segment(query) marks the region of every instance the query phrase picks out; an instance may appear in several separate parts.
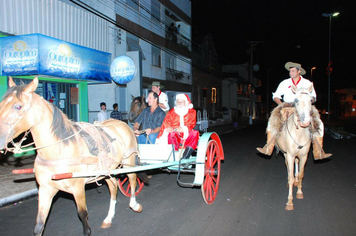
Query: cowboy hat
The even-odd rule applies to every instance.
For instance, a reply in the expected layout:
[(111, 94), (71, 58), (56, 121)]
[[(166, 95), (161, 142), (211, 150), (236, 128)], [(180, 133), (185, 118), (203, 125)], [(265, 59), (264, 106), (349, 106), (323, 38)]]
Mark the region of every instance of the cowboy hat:
[(301, 64), (292, 62), (287, 62), (285, 65), (285, 67), (289, 72), (290, 68), (296, 68), (300, 70), (300, 74), (303, 75), (307, 74), (306, 73), (306, 71), (302, 68)]
[(157, 81), (153, 81), (151, 85), (148, 86), (150, 87), (155, 86), (159, 87), (158, 86), (162, 88), (164, 88), (164, 86), (159, 83), (161, 82)]

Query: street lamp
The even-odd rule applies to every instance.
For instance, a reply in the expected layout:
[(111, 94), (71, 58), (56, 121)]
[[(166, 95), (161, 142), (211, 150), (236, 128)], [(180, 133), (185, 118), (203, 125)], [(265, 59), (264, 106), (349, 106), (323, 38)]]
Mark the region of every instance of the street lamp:
[(330, 76), (331, 72), (330, 68), (331, 64), (331, 18), (336, 16), (339, 15), (339, 12), (334, 12), (336, 13), (323, 13), (322, 16), (324, 17), (328, 17), (329, 19), (329, 44), (328, 61), (328, 121), (330, 121)]
[(312, 81), (313, 74), (313, 70), (317, 69), (315, 68), (317, 67), (312, 67), (311, 70), (311, 79)]

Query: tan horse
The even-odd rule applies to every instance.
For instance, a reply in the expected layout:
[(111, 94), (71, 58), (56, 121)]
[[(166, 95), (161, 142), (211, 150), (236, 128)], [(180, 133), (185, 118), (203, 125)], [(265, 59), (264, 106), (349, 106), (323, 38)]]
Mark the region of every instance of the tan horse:
[[(31, 132), (37, 149), (37, 154), (34, 166), (36, 179), (39, 185), (39, 191), (38, 212), (34, 231), (34, 235), (42, 235), (53, 197), (60, 190), (73, 194), (77, 207), (78, 214), (83, 224), (84, 235), (91, 235), (91, 230), (88, 223), (88, 214), (85, 195), (85, 184), (98, 181), (101, 177), (93, 178), (74, 178), (55, 181), (50, 178), (54, 174), (72, 172), (85, 172), (114, 169), (122, 166), (127, 167), (134, 166), (137, 153), (137, 144), (135, 135), (126, 123), (116, 120), (109, 120), (94, 125), (87, 123), (75, 123), (71, 121), (57, 108), (35, 93), (38, 83), (38, 78), (33, 79), (30, 84), (17, 86), (10, 77), (9, 82), (10, 87), (0, 104), (0, 149), (4, 148), (8, 150), (7, 143), (25, 131)], [(110, 227), (115, 213), (115, 209), (117, 190), (117, 180), (108, 176), (106, 179), (111, 195), (109, 211), (102, 224), (102, 228)], [(131, 196), (129, 206), (136, 212), (142, 212), (142, 206), (136, 202), (135, 194), (136, 182), (136, 173), (128, 174), (131, 187)]]
[[(293, 203), (293, 186), (297, 186), (298, 189), (296, 195), (296, 199), (303, 199), (304, 197), (302, 190), (302, 182), (304, 175), (304, 169), (307, 159), (311, 142), (311, 129), (310, 131), (311, 120), (312, 98), (310, 94), (313, 88), (312, 83), (309, 88), (302, 88), (298, 90), (293, 85), (292, 90), (296, 95), (296, 98), (294, 102), (294, 111), (292, 115), (290, 115), (283, 127), (281, 132), (277, 139), (277, 147), (284, 153), (286, 166), (287, 166), (289, 191), (288, 200), (285, 210), (294, 210)], [(282, 112), (286, 112), (291, 111), (290, 107), (282, 110)]]

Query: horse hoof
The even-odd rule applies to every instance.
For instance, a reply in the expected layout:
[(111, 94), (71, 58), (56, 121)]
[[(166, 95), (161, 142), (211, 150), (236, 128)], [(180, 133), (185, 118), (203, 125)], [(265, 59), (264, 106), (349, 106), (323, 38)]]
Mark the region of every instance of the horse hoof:
[(101, 228), (107, 228), (111, 227), (112, 223), (111, 222), (105, 223), (107, 222), (103, 222), (101, 226)]
[(139, 209), (134, 212), (141, 213), (142, 211), (142, 205), (139, 205)]
[(304, 195), (302, 194), (296, 194), (296, 198), (299, 199), (304, 199)]
[(294, 210), (294, 206), (292, 205), (286, 205), (285, 210)]
[(138, 204), (134, 207), (136, 208), (132, 208), (131, 206), (131, 208), (134, 212), (141, 213), (142, 211), (142, 205), (140, 204)]

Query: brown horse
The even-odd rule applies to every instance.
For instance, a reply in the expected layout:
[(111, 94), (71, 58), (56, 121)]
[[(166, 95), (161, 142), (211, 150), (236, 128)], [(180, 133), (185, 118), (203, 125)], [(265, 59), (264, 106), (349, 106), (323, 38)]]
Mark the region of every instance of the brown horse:
[[(298, 189), (296, 195), (296, 199), (303, 199), (304, 197), (302, 190), (302, 182), (304, 175), (304, 169), (307, 159), (311, 142), (311, 117), (312, 101), (311, 92), (313, 89), (312, 83), (309, 88), (301, 88), (297, 90), (295, 86), (292, 86), (292, 90), (296, 95), (294, 103), (294, 110), (293, 114), (289, 116), (285, 124), (284, 124), (281, 132), (277, 139), (277, 147), (284, 153), (286, 166), (287, 166), (289, 191), (288, 200), (285, 209), (288, 210), (294, 210), (293, 203), (293, 186), (297, 186)], [(289, 107), (281, 111), (291, 111)]]
[(135, 97), (131, 95), (132, 99), (131, 106), (128, 116), (128, 121), (132, 123), (135, 121), (135, 120), (143, 110), (144, 109), (148, 106), (145, 100), (145, 96), (139, 97)]
[[(30, 84), (17, 86), (9, 77), (9, 89), (0, 104), (0, 149), (4, 148), (8, 150), (7, 143), (25, 131), (31, 132), (37, 149), (37, 154), (34, 166), (36, 179), (39, 185), (39, 191), (38, 212), (34, 231), (34, 235), (42, 235), (53, 198), (59, 190), (73, 194), (77, 207), (78, 214), (83, 224), (84, 235), (91, 235), (91, 230), (88, 223), (88, 214), (85, 195), (85, 184), (97, 181), (105, 177), (81, 178), (74, 178), (55, 181), (50, 178), (54, 174), (72, 172), (87, 172), (99, 170), (108, 170), (117, 168), (134, 166), (137, 153), (137, 144), (135, 135), (126, 123), (116, 120), (109, 120), (94, 125), (82, 122), (76, 123), (71, 121), (57, 108), (35, 93), (38, 83), (38, 78), (33, 79)], [(117, 190), (117, 181), (109, 176), (106, 180), (109, 188), (111, 197), (109, 211), (102, 224), (102, 228), (110, 227), (115, 213), (115, 209)], [(135, 194), (136, 182), (136, 173), (128, 174), (131, 187), (131, 196), (129, 206), (136, 212), (142, 212), (142, 206), (136, 202)]]

